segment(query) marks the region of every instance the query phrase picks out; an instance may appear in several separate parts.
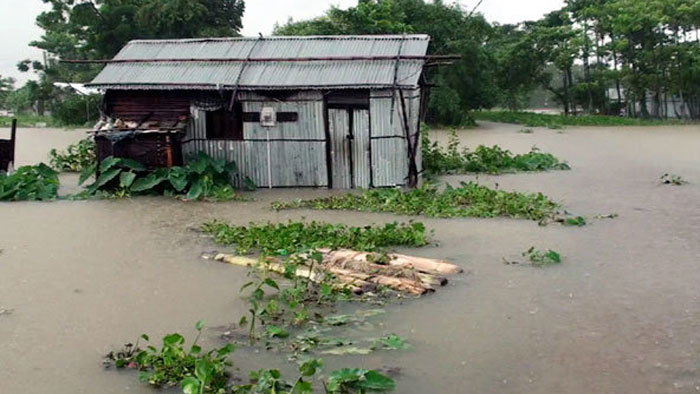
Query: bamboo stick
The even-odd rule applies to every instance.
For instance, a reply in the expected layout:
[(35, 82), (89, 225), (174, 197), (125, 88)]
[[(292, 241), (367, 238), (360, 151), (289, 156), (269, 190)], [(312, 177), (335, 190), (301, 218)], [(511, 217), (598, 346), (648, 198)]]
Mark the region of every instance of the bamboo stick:
[[(226, 254), (218, 254), (213, 257), (214, 260), (237, 266), (248, 267), (254, 267), (261, 263), (267, 270), (283, 275), (286, 271), (284, 264), (278, 259), (269, 256), (265, 261), (261, 262), (259, 260), (248, 257)], [(361, 294), (376, 290), (376, 285), (372, 283), (353, 277), (339, 278), (343, 285), (339, 287), (346, 287), (356, 294)], [(308, 266), (297, 266), (295, 273), (296, 276), (305, 278), (315, 283), (322, 283), (324, 274), (316, 270), (312, 271)]]

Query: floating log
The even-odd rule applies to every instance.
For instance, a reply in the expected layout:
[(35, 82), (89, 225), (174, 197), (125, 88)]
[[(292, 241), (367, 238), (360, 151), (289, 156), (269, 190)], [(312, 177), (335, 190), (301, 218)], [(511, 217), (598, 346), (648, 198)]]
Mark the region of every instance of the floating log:
[(385, 265), (359, 260), (349, 259), (342, 256), (331, 254), (324, 254), (323, 266), (331, 266), (372, 275), (378, 275), (408, 279), (422, 282), (430, 286), (442, 286), (446, 285), (448, 281), (445, 277), (437, 275), (423, 273), (415, 270), (413, 267)]
[[(313, 268), (303, 265), (297, 265), (296, 276), (305, 278), (316, 283), (322, 283), (328, 274), (333, 275), (342, 285), (357, 294), (374, 291), (378, 285), (385, 286), (393, 290), (414, 295), (421, 295), (435, 291), (435, 286), (444, 286), (448, 280), (442, 275), (462, 272), (462, 268), (442, 260), (409, 256), (398, 254), (388, 254), (388, 264), (373, 263), (369, 253), (350, 250), (335, 250), (321, 249), (323, 256), (322, 264), (316, 264)], [(286, 266), (282, 260), (272, 257), (268, 257), (262, 261), (248, 257), (225, 254), (218, 254), (209, 258), (230, 264), (247, 267), (261, 266), (267, 270), (281, 274), (286, 273)]]
[[(248, 257), (226, 254), (218, 254), (212, 257), (214, 260), (234, 265), (245, 267), (254, 267), (262, 264), (263, 267), (269, 271), (275, 272), (279, 274), (284, 274), (286, 270), (284, 263), (277, 259), (269, 257), (262, 261)], [(363, 281), (357, 278), (350, 277), (343, 279), (338, 279), (344, 283), (342, 287), (347, 288), (355, 294), (361, 294), (376, 290), (376, 285), (372, 283)], [(325, 273), (313, 270), (306, 266), (297, 266), (295, 275), (299, 277), (305, 278), (315, 283), (322, 283)]]
[[(458, 266), (442, 260), (420, 257), (416, 257), (393, 253), (388, 254), (389, 259), (388, 264), (392, 266), (407, 267), (413, 268), (418, 271), (428, 274), (439, 275), (449, 275), (463, 272), (462, 268)], [(344, 249), (332, 251), (328, 249), (320, 249), (319, 251), (331, 258), (345, 258), (351, 260), (368, 261), (368, 256), (372, 253), (349, 250)]]

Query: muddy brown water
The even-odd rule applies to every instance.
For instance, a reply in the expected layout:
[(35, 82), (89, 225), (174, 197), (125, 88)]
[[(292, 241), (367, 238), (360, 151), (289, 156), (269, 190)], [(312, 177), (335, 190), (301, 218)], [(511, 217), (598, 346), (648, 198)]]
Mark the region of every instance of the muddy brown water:
[[(386, 306), (387, 314), (376, 321), (372, 336), (394, 332), (410, 339), (412, 350), (327, 359), (328, 370), (342, 366), (399, 367), (398, 393), (691, 393), (700, 389), (700, 127), (568, 128), (564, 132), (535, 128), (533, 134), (517, 133), (523, 127), (485, 123), (479, 129), (458, 131), (461, 140), (469, 146), (493, 143), (520, 153), (534, 145), (570, 162), (572, 171), (480, 177), (478, 181), (505, 189), (542, 192), (563, 203), (570, 212), (589, 217), (589, 225), (583, 228), (541, 227), (531, 221), (503, 219), (420, 219), (432, 230), (439, 245), (405, 252), (448, 259), (470, 270), (431, 296)], [(220, 327), (236, 322), (247, 310), (237, 291), (247, 278), (241, 269), (201, 260), (200, 253), (217, 249), (211, 241), (191, 230), (206, 220), (216, 218), (242, 224), (251, 221), (284, 221), (303, 218), (358, 225), (409, 219), (385, 214), (300, 211), (274, 212), (267, 208), (272, 200), (326, 195), (328, 190), (301, 190), (256, 191), (253, 202), (186, 203), (164, 198), (138, 198), (114, 201), (59, 201), (47, 203), (0, 203), (0, 307), (13, 310), (0, 316), (0, 393), (154, 393), (133, 374), (102, 370), (100, 362), (102, 355), (145, 332), (156, 338), (176, 330), (192, 338), (194, 321), (206, 320), (205, 346), (220, 345)], [(24, 164), (44, 160), (50, 147), (63, 147), (82, 138), (83, 133), (58, 130), (20, 130), (17, 162)], [(503, 265), (502, 258), (514, 259), (531, 246), (560, 250), (565, 261), (559, 266), (540, 268)], [(232, 358), (241, 372), (264, 367), (295, 368), (279, 353), (240, 349)], [(683, 176), (690, 184), (679, 187), (659, 185), (658, 179), (665, 171)], [(63, 192), (75, 190), (77, 175), (62, 175)], [(475, 179), (471, 176), (449, 176), (442, 179), (452, 183)], [(619, 213), (616, 219), (595, 220), (593, 215)], [(444, 142), (445, 132), (432, 132)]]

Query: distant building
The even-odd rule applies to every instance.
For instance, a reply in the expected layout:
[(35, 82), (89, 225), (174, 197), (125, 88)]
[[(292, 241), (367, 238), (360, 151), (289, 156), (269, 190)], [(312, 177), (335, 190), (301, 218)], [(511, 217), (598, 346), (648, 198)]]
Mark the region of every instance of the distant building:
[(104, 112), (107, 117), (97, 133), (99, 159), (112, 155), (134, 157), (152, 167), (177, 165), (198, 152), (236, 162), (242, 175), (250, 178), (260, 187), (314, 187), (355, 188), (413, 186), (419, 181), (421, 169), (419, 128), (425, 95), (423, 72), (429, 40), (428, 35), (386, 35), (382, 36), (337, 36), (140, 40), (129, 42), (88, 86), (105, 90)]

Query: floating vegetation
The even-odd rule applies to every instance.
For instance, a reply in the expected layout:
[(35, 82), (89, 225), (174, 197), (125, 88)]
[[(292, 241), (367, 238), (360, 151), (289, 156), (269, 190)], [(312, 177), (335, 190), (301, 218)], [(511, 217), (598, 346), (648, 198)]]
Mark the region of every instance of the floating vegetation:
[[(562, 261), (561, 255), (556, 251), (549, 249), (545, 251), (539, 250), (533, 246), (526, 251), (522, 253), (522, 256), (527, 258), (529, 264), (540, 267), (542, 266), (553, 265), (561, 263)], [(519, 261), (510, 261), (504, 258), (504, 263), (508, 265), (514, 265), (523, 264)]]
[[(185, 345), (185, 338), (177, 333), (167, 335), (163, 337), (161, 350), (149, 345), (143, 351), (139, 346), (139, 342), (126, 344), (121, 351), (111, 352), (107, 355), (104, 364), (107, 368), (113, 366), (119, 369), (130, 369), (139, 370), (139, 379), (156, 387), (168, 387), (179, 386), (184, 394), (309, 394), (314, 392), (312, 379), (323, 367), (323, 360), (311, 358), (301, 361), (298, 369), (299, 375), (294, 381), (286, 381), (278, 369), (263, 369), (249, 373), (249, 382), (245, 384), (235, 384), (230, 382), (232, 363), (229, 358), (236, 348), (231, 344), (205, 352), (197, 343), (204, 324), (200, 321), (195, 325), (199, 335), (188, 349)], [(341, 369), (330, 373), (323, 385), (328, 393), (345, 394), (343, 393), (384, 392), (393, 390), (396, 385), (393, 379), (375, 370), (355, 369)], [(149, 338), (145, 333), (138, 339), (148, 342)]]
[(443, 218), (462, 217), (506, 217), (536, 220), (544, 223), (556, 219), (560, 205), (541, 193), (530, 194), (492, 189), (474, 182), (462, 182), (458, 188), (447, 185), (443, 192), (430, 185), (405, 191), (398, 189), (373, 189), (357, 193), (306, 200), (297, 200), (289, 202), (273, 202), (272, 207), (278, 210), (299, 208), (312, 209), (349, 210), (392, 213), (403, 215), (420, 215)]
[(680, 176), (679, 175), (671, 174), (666, 173), (660, 177), (660, 180), (662, 184), (678, 186), (681, 186), (689, 183)]
[(59, 181), (57, 172), (45, 164), (41, 163), (37, 165), (20, 167), (11, 175), (0, 171), (0, 201), (33, 201), (40, 200), (42, 201), (56, 199), (59, 186)]
[(66, 171), (79, 172), (93, 165), (96, 161), (96, 145), (93, 138), (85, 138), (77, 143), (69, 145), (65, 151), (57, 151), (56, 149), (52, 149), (49, 154), (51, 167), (52, 167), (58, 171)]
[(461, 148), (456, 132), (452, 129), (447, 147), (443, 149), (437, 142), (431, 142), (426, 134), (423, 134), (422, 149), (423, 165), (427, 175), (478, 173), (484, 173), (497, 174), (507, 172), (521, 172), (556, 170), (569, 170), (571, 166), (548, 153), (544, 153), (534, 146), (529, 153), (516, 155), (495, 145), (491, 147), (480, 145), (472, 152), (465, 148)]
[(219, 244), (235, 246), (237, 252), (244, 254), (257, 250), (266, 255), (288, 255), (308, 250), (314, 248), (348, 248), (366, 251), (377, 251), (390, 246), (404, 246), (419, 247), (429, 244), (428, 235), (424, 225), (419, 222), (400, 223), (394, 222), (382, 226), (372, 225), (361, 227), (352, 227), (340, 224), (331, 224), (316, 222), (289, 222), (285, 224), (274, 224), (270, 223), (261, 225), (251, 223), (247, 226), (236, 226), (216, 221), (212, 221), (202, 225), (202, 230), (213, 237), (214, 241)]

